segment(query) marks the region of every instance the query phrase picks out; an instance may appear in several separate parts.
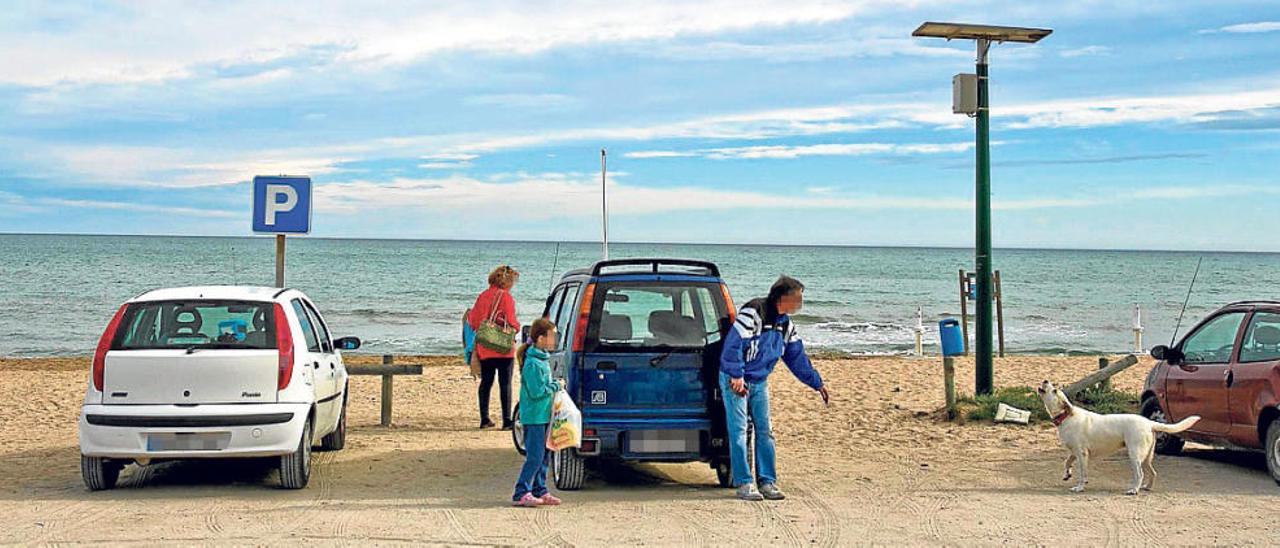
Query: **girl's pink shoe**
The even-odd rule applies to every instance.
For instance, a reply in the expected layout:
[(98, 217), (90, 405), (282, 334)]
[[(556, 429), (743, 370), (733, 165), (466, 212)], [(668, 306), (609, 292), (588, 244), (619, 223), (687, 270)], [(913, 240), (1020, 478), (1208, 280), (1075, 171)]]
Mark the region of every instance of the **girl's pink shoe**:
[(525, 493), (519, 500), (513, 502), (514, 506), (521, 507), (534, 507), (541, 504), (541, 500), (535, 497), (530, 493)]
[(539, 505), (549, 506), (553, 506), (560, 505), (562, 501), (549, 493), (548, 493), (539, 499)]

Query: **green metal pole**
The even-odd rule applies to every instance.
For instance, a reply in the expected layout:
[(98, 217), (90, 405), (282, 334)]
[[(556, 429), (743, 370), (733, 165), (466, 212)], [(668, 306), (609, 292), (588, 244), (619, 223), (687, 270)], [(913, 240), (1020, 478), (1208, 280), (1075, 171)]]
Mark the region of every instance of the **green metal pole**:
[(975, 394), (991, 394), (993, 389), (992, 298), (992, 262), (990, 192), (988, 65), (987, 60), (989, 41), (980, 38), (977, 42), (977, 59), (976, 63), (978, 111), (976, 117), (976, 247), (975, 253), (977, 288), (975, 348)]

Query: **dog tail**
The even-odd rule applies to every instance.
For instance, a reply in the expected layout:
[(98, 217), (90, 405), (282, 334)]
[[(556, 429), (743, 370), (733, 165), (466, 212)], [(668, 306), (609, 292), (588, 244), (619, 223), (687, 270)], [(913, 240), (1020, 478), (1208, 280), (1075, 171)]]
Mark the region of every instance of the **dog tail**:
[(1174, 424), (1167, 424), (1152, 421), (1152, 428), (1154, 431), (1173, 434), (1180, 433), (1191, 428), (1194, 424), (1200, 420), (1200, 416), (1191, 416)]

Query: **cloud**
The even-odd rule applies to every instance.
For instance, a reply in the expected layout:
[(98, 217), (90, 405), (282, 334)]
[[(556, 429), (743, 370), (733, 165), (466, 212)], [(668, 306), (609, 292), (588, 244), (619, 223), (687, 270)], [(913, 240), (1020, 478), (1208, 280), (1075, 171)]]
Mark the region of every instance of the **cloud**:
[(798, 145), (772, 145), (714, 148), (689, 151), (641, 151), (626, 153), (625, 157), (634, 159), (649, 158), (687, 157), (693, 156), (719, 160), (732, 159), (791, 159), (810, 156), (857, 156), (875, 154), (930, 154), (964, 152), (973, 149), (974, 142), (961, 142), (959, 143), (925, 143), (919, 144), (863, 143)]
[(1073, 58), (1087, 56), (1093, 56), (1110, 55), (1112, 51), (1110, 47), (1098, 45), (1091, 45), (1078, 48), (1061, 50), (1058, 54), (1064, 58)]
[(868, 0), (833, 2), (821, 0), (715, 0), (693, 3), (671, 0), (623, 1), (610, 3), (606, 8), (584, 1), (549, 2), (536, 5), (504, 1), (378, 3), (377, 8), (335, 0), (317, 1), (306, 5), (239, 0), (207, 4), (197, 11), (179, 3), (129, 3), (67, 15), (67, 22), (55, 32), (38, 28), (47, 11), (40, 2), (11, 7), (7, 18), (27, 31), (0, 34), (0, 82), (36, 87), (95, 84), (146, 85), (193, 77), (208, 67), (220, 67), (224, 74), (237, 77), (297, 65), (345, 63), (355, 67), (406, 63), (437, 53), (460, 51), (523, 55), (568, 45), (657, 40), (768, 27), (827, 23), (892, 6), (891, 2)]
[(862, 39), (835, 39), (810, 42), (748, 43), (728, 41), (716, 41), (694, 44), (674, 44), (657, 47), (647, 47), (636, 51), (642, 55), (650, 55), (684, 61), (719, 61), (753, 59), (776, 63), (791, 62), (813, 62), (839, 58), (883, 57), (903, 55), (907, 56), (963, 58), (973, 56), (970, 51), (955, 48), (931, 46), (911, 38), (870, 37)]
[(467, 97), (463, 100), (464, 104), (475, 106), (495, 107), (524, 110), (546, 110), (563, 109), (577, 105), (579, 101), (575, 98), (567, 95), (551, 93), (535, 94), (511, 93), (509, 94), (496, 94), (476, 95)]
[[(485, 180), (463, 176), (423, 179), (400, 178), (386, 184), (367, 181), (319, 184), (314, 189), (318, 210), (344, 214), (396, 209), (445, 214), (502, 204), (512, 204), (502, 215), (521, 220), (544, 220), (569, 217), (581, 218), (597, 216), (600, 197), (599, 180), (595, 174), (575, 173), (517, 173)], [(831, 187), (810, 187), (805, 194), (792, 193), (784, 194), (679, 186), (655, 187), (625, 183), (626, 174), (618, 174), (609, 181), (610, 213), (617, 215), (640, 215), (685, 211), (772, 209), (973, 211), (973, 200), (961, 196), (865, 195), (842, 193)], [(1109, 192), (1097, 192), (1087, 195), (1043, 196), (1031, 198), (1000, 198), (993, 200), (992, 209), (1007, 211), (1097, 207), (1154, 199), (1181, 200), (1215, 197), (1280, 194), (1280, 189), (1258, 185), (1208, 185), (1200, 186), (1171, 186)]]
[[(1205, 158), (1209, 155), (1204, 153), (1163, 153), (1161, 154), (1143, 154), (1110, 156), (1104, 157), (1082, 158), (1046, 159), (1034, 160), (1016, 160), (996, 162), (998, 166), (1025, 166), (1048, 165), (1078, 165), (1123, 163), (1160, 160), (1189, 159)], [(954, 166), (958, 168), (972, 168), (971, 164), (966, 166)]]
[(101, 209), (170, 215), (215, 218), (236, 218), (245, 216), (243, 212), (174, 206), (145, 204), (129, 202), (107, 201), (57, 198), (41, 198), (33, 201), (37, 205), (58, 208), (70, 208)]
[(1263, 21), (1247, 23), (1235, 24), (1212, 29), (1205, 29), (1198, 31), (1201, 34), (1220, 33), (1262, 33), (1280, 31), (1280, 21)]

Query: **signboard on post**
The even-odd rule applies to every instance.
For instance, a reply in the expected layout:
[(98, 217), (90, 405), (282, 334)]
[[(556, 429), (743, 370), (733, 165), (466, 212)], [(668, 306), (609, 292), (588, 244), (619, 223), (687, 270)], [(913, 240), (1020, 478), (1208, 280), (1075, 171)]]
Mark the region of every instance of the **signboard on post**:
[(253, 183), (253, 210), (252, 227), (254, 233), (289, 234), (306, 234), (310, 232), (312, 199), (311, 192), (311, 181), (309, 177), (286, 176), (255, 176)]
[(254, 233), (276, 234), (276, 287), (284, 287), (285, 234), (306, 234), (311, 231), (312, 187), (310, 178), (303, 176), (254, 176), (253, 187), (252, 229)]

